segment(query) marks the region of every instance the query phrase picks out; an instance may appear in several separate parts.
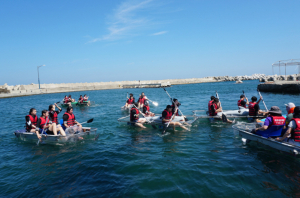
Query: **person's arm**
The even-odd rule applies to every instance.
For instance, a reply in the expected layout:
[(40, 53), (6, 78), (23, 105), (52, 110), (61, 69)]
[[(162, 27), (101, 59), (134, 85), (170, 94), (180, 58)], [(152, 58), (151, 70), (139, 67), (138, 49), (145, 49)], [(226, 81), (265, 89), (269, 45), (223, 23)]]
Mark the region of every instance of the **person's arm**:
[(63, 123), (66, 128), (70, 128), (69, 127), (67, 124), (68, 118), (69, 116), (65, 114), (63, 116)]
[(25, 116), (26, 124), (26, 126), (30, 128), (31, 127), (33, 126), (30, 120), (30, 117), (29, 116)]
[(269, 123), (273, 121), (271, 119), (270, 121), (267, 117), (264, 123), (264, 126), (260, 127), (255, 129), (255, 131), (259, 131), (257, 130), (263, 131), (267, 130), (269, 126), (271, 123)]
[(261, 96), (257, 103), (258, 105), (263, 98), (262, 97), (262, 96)]
[(37, 131), (40, 127), (41, 123), (41, 119), (39, 118), (37, 122), (36, 129)]
[[(55, 105), (58, 109), (60, 113), (61, 109), (55, 102)], [(56, 112), (57, 112), (57, 111), (56, 110)]]
[(276, 138), (275, 140), (280, 141), (282, 141), (286, 138), (291, 134), (292, 128), (289, 127), (283, 136), (281, 137)]
[(245, 97), (246, 101), (246, 105), (249, 105), (249, 102), (247, 97)]

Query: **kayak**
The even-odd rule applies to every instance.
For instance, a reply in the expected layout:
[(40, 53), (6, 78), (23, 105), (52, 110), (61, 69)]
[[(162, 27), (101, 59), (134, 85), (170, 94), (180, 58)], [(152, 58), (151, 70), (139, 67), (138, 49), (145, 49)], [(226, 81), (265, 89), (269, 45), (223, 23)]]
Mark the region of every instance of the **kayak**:
[[(74, 134), (68, 134), (65, 136), (57, 135), (53, 135), (41, 134), (42, 138), (40, 142), (40, 144), (51, 144), (58, 145), (62, 144), (75, 142), (84, 140), (91, 137), (98, 138), (96, 132), (97, 132), (97, 128), (86, 127), (82, 127), (83, 130)], [(19, 139), (23, 141), (29, 142), (33, 142), (37, 143), (38, 139), (36, 134), (31, 132), (27, 132), (25, 129), (21, 129), (14, 132), (14, 135)], [(83, 137), (83, 139), (81, 138), (79, 137)]]
[(249, 109), (243, 107), (239, 107), (239, 109), (237, 110), (225, 110), (221, 112), (218, 112), (216, 116), (209, 116), (209, 112), (205, 110), (197, 110), (193, 111), (194, 115), (198, 117), (199, 118), (216, 118), (220, 119), (222, 118), (222, 114), (226, 115), (227, 118), (234, 118), (241, 117), (239, 118), (245, 117), (249, 117)]
[[(72, 107), (79, 106), (87, 106), (90, 101), (84, 101), (83, 103), (75, 102), (73, 102), (71, 103)], [(70, 105), (62, 102), (61, 101), (61, 106), (63, 107), (67, 107)]]
[(251, 131), (257, 127), (260, 127), (260, 125), (253, 123), (242, 123), (231, 126), (236, 130), (239, 131), (239, 135), (242, 137), (242, 141), (246, 144), (251, 142), (249, 140), (261, 143), (275, 149), (279, 151), (282, 151), (291, 154), (295, 156), (300, 154), (300, 147), (292, 144), (290, 144), (287, 142), (279, 142), (274, 139), (271, 137), (267, 138), (262, 136), (251, 133)]
[[(165, 127), (163, 123), (162, 122), (162, 117), (160, 116), (154, 116), (152, 117), (148, 116), (150, 117), (145, 117), (146, 121), (146, 122), (142, 124), (146, 125), (150, 125), (153, 126), (154, 129), (156, 125), (160, 129), (164, 129)], [(185, 117), (182, 116), (175, 116), (174, 120), (171, 121), (175, 122), (179, 122), (182, 124), (186, 124), (183, 126), (187, 126), (190, 127), (197, 119), (196, 117), (191, 115), (192, 116), (185, 116), (189, 119), (186, 121)], [(124, 116), (126, 117), (119, 118), (118, 121), (122, 123), (127, 123), (127, 125), (134, 126), (135, 124), (135, 122), (131, 122), (130, 120), (130, 116)], [(180, 128), (178, 125), (177, 128)], [(171, 127), (170, 125), (168, 128)]]

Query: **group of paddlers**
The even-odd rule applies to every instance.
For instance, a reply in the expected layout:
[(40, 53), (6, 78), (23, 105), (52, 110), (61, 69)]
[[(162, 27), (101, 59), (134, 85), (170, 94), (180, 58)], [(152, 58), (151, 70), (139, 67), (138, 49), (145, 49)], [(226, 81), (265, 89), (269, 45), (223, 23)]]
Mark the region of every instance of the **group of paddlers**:
[[(80, 104), (82, 104), (87, 103), (87, 107), (88, 105), (89, 107), (90, 103), (88, 100), (89, 97), (85, 94), (83, 97), (81, 94), (77, 102)], [(63, 100), (64, 105), (65, 104), (69, 104), (67, 105), (72, 106), (72, 103), (76, 102), (75, 99), (73, 99), (71, 95), (68, 96), (66, 95)]]
[[(76, 130), (80, 131), (82, 126), (81, 125), (81, 124), (76, 121), (75, 116), (73, 113), (73, 107), (68, 107), (66, 112), (64, 113), (63, 118), (63, 126), (61, 126), (59, 121), (58, 120), (58, 115), (61, 111), (61, 108), (56, 104), (50, 104), (47, 112), (47, 110), (42, 110), (41, 115), (38, 119), (37, 112), (36, 108), (31, 108), (28, 115), (26, 117), (25, 115), (26, 125), (26, 131), (36, 133), (37, 137), (41, 140), (41, 135), (39, 134), (55, 135), (59, 135), (66, 136), (66, 134), (65, 130), (71, 127), (76, 127)], [(58, 109), (57, 111), (55, 107), (59, 108)]]
[[(300, 106), (295, 106), (295, 104), (291, 102), (287, 104), (285, 104), (286, 108), (286, 117), (283, 116), (282, 112), (278, 106), (273, 106), (267, 111), (262, 111), (259, 106), (259, 104), (263, 99), (261, 95), (260, 98), (257, 102), (257, 97), (253, 96), (249, 102), (245, 95), (241, 95), (239, 100), (238, 100), (237, 104), (239, 108), (249, 108), (249, 121), (258, 123), (261, 127), (256, 128), (251, 132), (257, 135), (271, 137), (278, 141), (282, 141), (290, 143), (295, 145), (300, 146)], [(209, 116), (216, 116), (218, 112), (222, 112), (222, 107), (220, 106), (220, 102), (218, 98), (211, 96), (211, 99), (208, 104)], [(282, 131), (280, 135), (272, 136), (273, 132), (277, 132)], [(262, 118), (265, 117), (264, 122), (258, 118)]]
[[(146, 128), (143, 124), (147, 121), (145, 117), (152, 117), (156, 115), (150, 111), (149, 100), (146, 95), (142, 92), (137, 102), (136, 102), (134, 97), (132, 93), (130, 93), (129, 97), (126, 102), (125, 107), (130, 108), (130, 120), (134, 125), (142, 128)], [(181, 105), (178, 100), (174, 98), (172, 101), (172, 105), (167, 105), (166, 109), (162, 111), (162, 124), (166, 126), (169, 125), (174, 127), (177, 126), (187, 130), (188, 129), (179, 122), (176, 122), (172, 121), (174, 118), (174, 116), (180, 116), (178, 111), (178, 107)], [(140, 118), (140, 114), (145, 118)]]

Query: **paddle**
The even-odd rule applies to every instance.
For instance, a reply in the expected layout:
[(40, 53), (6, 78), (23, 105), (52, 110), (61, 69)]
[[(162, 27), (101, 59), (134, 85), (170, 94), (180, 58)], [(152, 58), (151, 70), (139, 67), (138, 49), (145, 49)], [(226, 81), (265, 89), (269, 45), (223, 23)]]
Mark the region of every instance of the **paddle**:
[(127, 99), (129, 99), (128, 96), (128, 91), (127, 94)]
[[(163, 135), (165, 133), (172, 119), (173, 121), (174, 117), (176, 114), (174, 113), (171, 118), (166, 127), (162, 133)], [(175, 107), (175, 113), (176, 111), (176, 110), (179, 108)]]
[[(163, 88), (165, 92), (166, 92), (170, 99), (172, 104), (174, 103), (175, 107), (175, 108), (179, 110), (182, 116), (184, 116), (182, 112), (181, 111), (173, 101), (171, 97), (168, 92), (167, 92), (165, 88)], [(174, 111), (174, 115), (175, 113), (177, 111)]]
[[(263, 99), (263, 97), (262, 99), (263, 103), (266, 109), (267, 112), (268, 110), (268, 109)], [(258, 93), (259, 93), (260, 97), (262, 97), (261, 93), (260, 94), (259, 89), (257, 89)]]
[(158, 106), (158, 103), (149, 99), (148, 99), (151, 103), (152, 101), (152, 103), (154, 106)]
[(89, 119), (88, 121), (80, 123), (81, 125), (86, 123), (90, 123), (93, 122), (94, 118)]
[[(43, 134), (48, 121), (49, 117), (49, 115), (46, 120), (45, 124), (42, 131), (41, 135)], [(39, 145), (40, 139), (38, 139), (37, 145)], [(39, 131), (36, 132), (39, 133)], [(41, 137), (41, 138), (42, 138), (43, 137)]]

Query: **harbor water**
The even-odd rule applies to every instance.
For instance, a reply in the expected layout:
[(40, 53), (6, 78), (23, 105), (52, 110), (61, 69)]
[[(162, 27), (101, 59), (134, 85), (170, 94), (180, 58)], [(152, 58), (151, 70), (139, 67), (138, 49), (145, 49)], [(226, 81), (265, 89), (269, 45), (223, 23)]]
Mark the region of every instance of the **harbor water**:
[[(136, 99), (142, 91), (148, 98), (159, 103), (157, 107), (150, 105), (152, 113), (160, 114), (170, 102), (169, 97), (162, 88), (146, 88), (144, 89), (130, 89), (106, 90), (38, 95), (23, 97), (0, 99), (1, 114), (0, 157), (0, 197), (7, 197), (165, 197), (296, 197), (300, 195), (299, 159), (252, 141), (249, 145), (243, 145), (237, 131), (233, 130), (231, 124), (219, 122), (210, 123), (208, 119), (197, 120), (189, 131), (179, 130), (175, 131), (169, 130), (163, 137), (160, 130), (149, 127), (142, 129), (118, 123), (117, 119), (128, 114), (119, 108), (125, 104), (127, 92), (133, 93)], [(74, 107), (74, 113), (77, 121), (82, 122), (94, 117), (94, 122), (83, 126), (98, 128), (99, 140), (91, 139), (65, 145), (38, 145), (34, 142), (24, 142), (15, 138), (13, 131), (24, 128), (25, 118), (30, 108), (36, 108), (39, 116), (42, 110), (47, 109), (50, 104), (62, 100), (66, 94), (71, 94), (73, 98), (79, 99), (79, 95), (87, 94), (95, 104), (89, 107)], [(172, 97), (177, 98), (182, 104), (181, 109), (184, 115), (192, 115), (192, 110), (206, 110), (209, 99), (217, 90), (224, 110), (237, 109), (237, 101), (244, 90), (247, 97), (258, 96), (256, 89), (259, 81), (246, 81), (242, 84), (228, 82), (176, 85), (166, 89)], [(285, 112), (285, 104), (292, 102), (299, 106), (299, 95), (262, 93), (268, 109), (274, 105), (278, 106)], [(58, 115), (61, 119), (65, 109)], [(259, 106), (264, 109), (263, 102)], [(242, 119), (238, 122), (247, 122)]]

